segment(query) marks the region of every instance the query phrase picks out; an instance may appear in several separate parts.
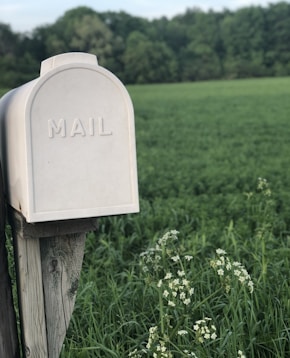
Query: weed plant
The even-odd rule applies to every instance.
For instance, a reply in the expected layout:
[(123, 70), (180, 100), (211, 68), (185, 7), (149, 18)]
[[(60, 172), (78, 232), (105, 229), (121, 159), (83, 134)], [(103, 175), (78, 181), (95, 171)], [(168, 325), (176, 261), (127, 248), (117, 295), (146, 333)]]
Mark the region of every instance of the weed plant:
[[(289, 144), (290, 78), (160, 85), (136, 86), (128, 87), (135, 107), (139, 186), (141, 210), (139, 214), (99, 219), (99, 231), (88, 236), (85, 259), (75, 309), (62, 353), (62, 357), (160, 357), (217, 357), (284, 358), (290, 355), (289, 311), (290, 207), (290, 148)], [(146, 265), (144, 252), (152, 253), (152, 263)], [(165, 234), (170, 236), (164, 247), (159, 244)], [(179, 280), (180, 285), (173, 286), (173, 280)], [(158, 265), (155, 261), (158, 256), (162, 257)], [(179, 257), (176, 263), (170, 257)], [(181, 232), (173, 235), (172, 229)]]
[(79, 292), (75, 311), (62, 357), (128, 357), (132, 358), (151, 357), (157, 358), (190, 357), (259, 357), (287, 357), (290, 353), (290, 341), (289, 266), (290, 240), (278, 239), (273, 236), (274, 205), (269, 184), (265, 179), (259, 178), (256, 189), (244, 195), (244, 204), (251, 219), (250, 223), (254, 226), (253, 237), (248, 240), (242, 240), (232, 222), (223, 232), (221, 240), (229, 250), (229, 254), (225, 249), (216, 247), (194, 234), (190, 237), (185, 238), (175, 230), (171, 230), (159, 238), (153, 238), (148, 248), (139, 254), (133, 253), (130, 263), (124, 250), (126, 243), (125, 239), (115, 243), (106, 241), (102, 235), (99, 242), (93, 240), (93, 233), (87, 249), (87, 255), (94, 255), (97, 267), (85, 266), (82, 287)]

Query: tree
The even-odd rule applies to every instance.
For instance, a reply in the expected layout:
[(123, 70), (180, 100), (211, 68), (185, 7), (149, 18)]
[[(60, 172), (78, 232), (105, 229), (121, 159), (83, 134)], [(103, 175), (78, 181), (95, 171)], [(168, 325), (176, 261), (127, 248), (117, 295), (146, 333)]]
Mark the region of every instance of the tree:
[(100, 63), (104, 65), (112, 53), (112, 43), (113, 35), (108, 27), (100, 18), (96, 12), (86, 7), (80, 7), (67, 12), (51, 27), (46, 39), (46, 50), (48, 57), (63, 52), (78, 51), (96, 54)]
[(265, 25), (267, 33), (267, 40), (265, 46), (265, 64), (270, 71), (274, 75), (290, 75), (290, 5), (285, 2), (281, 2), (276, 4), (270, 4), (268, 8), (265, 11)]
[(250, 7), (241, 9), (233, 13), (228, 12), (221, 24), (221, 34), (225, 50), (224, 66), (227, 77), (236, 78), (256, 76), (260, 76), (265, 74), (264, 58), (265, 40), (265, 25), (264, 12), (261, 7)]
[(196, 7), (192, 9), (188, 9), (184, 15), (179, 17), (179, 21), (185, 26), (187, 41), (180, 50), (180, 55), (179, 59), (181, 80), (185, 81), (196, 80), (205, 80), (213, 78), (220, 78), (222, 74), (222, 65), (221, 67), (222, 53), (219, 25), (219, 16), (213, 12), (205, 13)]
[(104, 22), (115, 36), (118, 36), (125, 40), (127, 39), (131, 32), (135, 31), (139, 31), (139, 32), (147, 35), (148, 29), (150, 27), (150, 23), (147, 19), (139, 17), (133, 16), (123, 11), (118, 12), (110, 12), (98, 13), (98, 15), (103, 22)]
[(12, 32), (11, 28), (8, 24), (0, 23), (0, 56), (6, 55), (9, 54), (14, 54), (16, 50), (18, 40), (18, 36), (14, 33)]
[(221, 73), (220, 63), (219, 59), (217, 55), (209, 45), (203, 43), (199, 44), (193, 41), (186, 47), (182, 53), (181, 68), (181, 80), (183, 81), (206, 80), (219, 78)]
[(32, 55), (30, 55), (28, 51), (22, 47), (23, 41), (23, 37), (19, 34), (13, 33), (9, 25), (4, 24), (0, 24), (0, 86), (6, 88), (15, 87), (21, 85), (21, 84), (30, 80), (37, 75), (39, 68), (39, 64), (37, 64)]
[(130, 33), (128, 38), (124, 55), (125, 77), (126, 82), (131, 83), (146, 83), (171, 82), (176, 80), (176, 75), (177, 65), (173, 53), (164, 42), (152, 42), (144, 35), (137, 31)]
[(122, 11), (98, 13), (88, 7), (82, 6), (68, 11), (52, 25), (39, 27), (28, 34), (13, 33), (8, 25), (0, 23), (0, 80), (3, 86), (15, 86), (38, 75), (40, 62), (46, 58), (63, 52), (80, 51), (96, 54), (100, 64), (108, 68), (125, 82), (137, 83), (205, 80), (215, 78), (236, 78), (271, 75), (290, 75), (290, 3), (280, 2), (264, 8), (257, 6), (246, 7), (235, 11), (224, 10), (220, 12), (209, 11), (205, 12), (195, 7), (187, 9), (183, 14), (176, 15), (171, 19), (163, 17), (151, 21), (145, 18), (133, 16)]

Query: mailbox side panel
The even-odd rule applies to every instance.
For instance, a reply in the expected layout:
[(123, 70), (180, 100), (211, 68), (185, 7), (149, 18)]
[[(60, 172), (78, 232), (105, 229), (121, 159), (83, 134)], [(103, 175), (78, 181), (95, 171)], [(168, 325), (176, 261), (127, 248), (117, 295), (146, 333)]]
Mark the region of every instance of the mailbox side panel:
[(37, 79), (26, 84), (7, 93), (0, 101), (1, 129), (1, 160), (3, 164), (3, 173), (5, 190), (8, 202), (12, 207), (21, 212), (25, 216), (29, 214), (28, 189), (28, 173), (29, 159), (27, 153), (27, 134), (26, 130), (27, 112), (27, 103), (31, 92), (37, 81)]

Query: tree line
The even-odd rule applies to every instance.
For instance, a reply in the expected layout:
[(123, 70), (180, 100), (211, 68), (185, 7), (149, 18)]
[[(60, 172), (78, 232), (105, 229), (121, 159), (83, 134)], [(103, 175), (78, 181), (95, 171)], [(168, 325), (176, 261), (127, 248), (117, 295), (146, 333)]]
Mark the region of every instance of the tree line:
[(114, 72), (124, 83), (161, 83), (202, 80), (273, 76), (290, 76), (290, 3), (280, 2), (266, 7), (252, 6), (233, 11), (225, 9), (218, 12), (210, 10), (206, 12), (194, 7), (170, 19), (163, 17), (154, 20), (133, 16), (125, 12), (107, 12), (99, 13), (88, 7), (82, 6), (69, 10), (53, 24), (40, 26), (29, 33), (14, 33), (8, 24), (0, 23), (0, 87), (14, 87), (38, 76), (40, 63), (44, 59), (62, 52), (79, 51), (97, 54), (99, 64)]

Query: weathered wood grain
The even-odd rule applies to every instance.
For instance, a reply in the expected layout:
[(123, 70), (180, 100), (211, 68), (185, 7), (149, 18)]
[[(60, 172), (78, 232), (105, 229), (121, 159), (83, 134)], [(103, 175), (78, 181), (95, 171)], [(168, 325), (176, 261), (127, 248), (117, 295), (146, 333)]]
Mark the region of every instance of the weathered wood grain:
[(17, 263), (19, 300), (22, 326), (22, 336), (24, 357), (43, 358), (58, 358), (60, 353), (72, 313), (75, 301), (84, 252), (86, 232), (96, 230), (97, 226), (96, 219), (71, 220), (63, 222), (54, 222), (31, 224), (27, 223), (21, 213), (9, 208), (9, 218), (13, 232), (13, 236), (16, 244), (16, 253)]
[(41, 251), (42, 273), (44, 291), (45, 303), (46, 322), (48, 345), (48, 354), (49, 358), (58, 358), (60, 353), (73, 310), (76, 296), (83, 258), (85, 241), (85, 233), (79, 234), (72, 234), (55, 237), (42, 238), (40, 242)]
[(1, 167), (0, 168), (0, 357), (11, 358), (15, 358), (19, 357), (19, 348), (15, 313), (13, 303), (11, 282), (8, 271), (8, 267), (7, 254), (5, 244), (5, 223), (6, 225), (5, 207)]
[(23, 237), (23, 232), (18, 228), (13, 229), (17, 262), (18, 282), (18, 291), (22, 331), (22, 346), (24, 357), (35, 358), (48, 358), (47, 346), (46, 327), (43, 288), (39, 239), (32, 237)]

